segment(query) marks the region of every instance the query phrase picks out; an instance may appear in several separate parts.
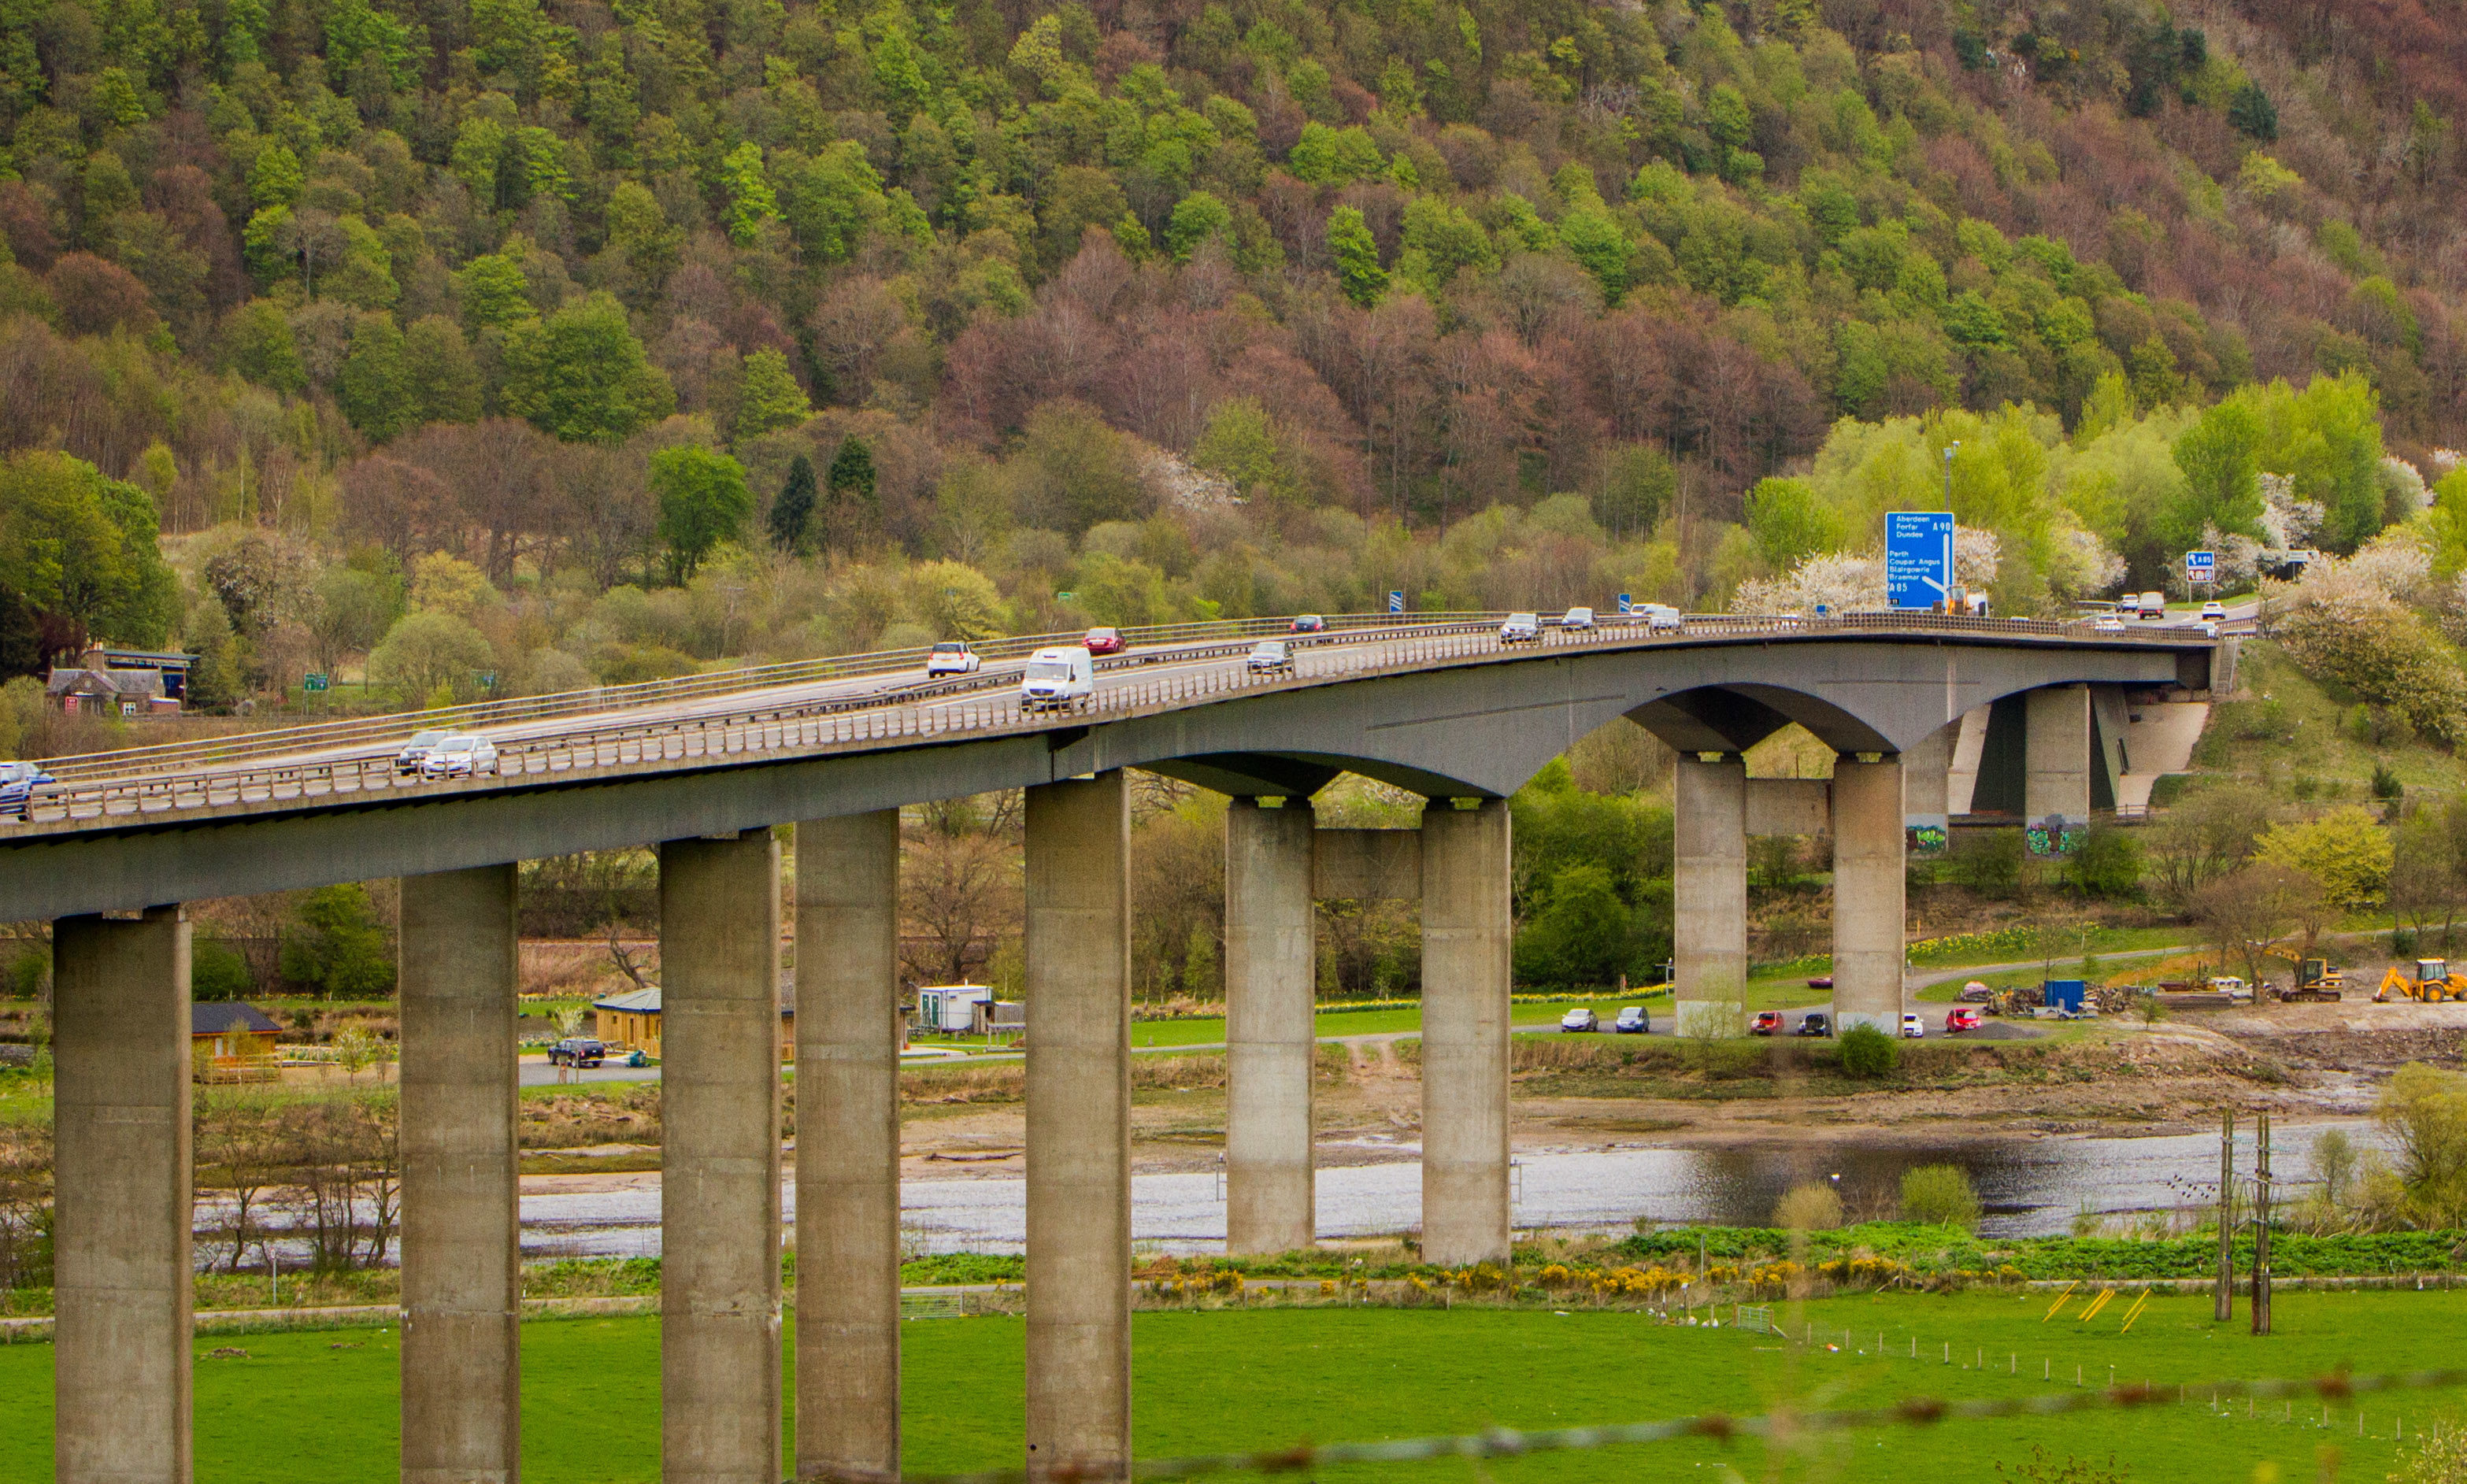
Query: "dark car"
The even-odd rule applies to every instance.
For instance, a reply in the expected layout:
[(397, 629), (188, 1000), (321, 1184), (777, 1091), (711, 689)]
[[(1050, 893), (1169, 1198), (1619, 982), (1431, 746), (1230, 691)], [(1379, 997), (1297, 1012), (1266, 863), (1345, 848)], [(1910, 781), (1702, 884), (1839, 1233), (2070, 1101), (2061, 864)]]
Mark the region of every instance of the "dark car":
[(1297, 634), (1314, 634), (1325, 632), (1327, 626), (1324, 618), (1318, 615), (1302, 615), (1292, 618), (1290, 632)]
[(568, 1038), (555, 1043), (547, 1054), (551, 1064), (581, 1068), (600, 1067), (605, 1060), (606, 1048), (603, 1043), (590, 1038)]
[(1829, 1035), (1829, 1020), (1827, 1014), (1821, 1012), (1811, 1012), (1805, 1015), (1794, 1034), (1802, 1037), (1824, 1037)]
[(1122, 653), (1127, 646), (1118, 628), (1108, 627), (1092, 627), (1087, 633), (1082, 644), (1091, 655), (1098, 657)]
[(1824, 975), (1809, 978), (1806, 982), (1808, 987), (1812, 989), (1824, 989), (1828, 990), (1834, 987), (1834, 981), (1831, 975)]
[(0, 818), (29, 818), (38, 791), (54, 785), (55, 779), (32, 761), (0, 762)]

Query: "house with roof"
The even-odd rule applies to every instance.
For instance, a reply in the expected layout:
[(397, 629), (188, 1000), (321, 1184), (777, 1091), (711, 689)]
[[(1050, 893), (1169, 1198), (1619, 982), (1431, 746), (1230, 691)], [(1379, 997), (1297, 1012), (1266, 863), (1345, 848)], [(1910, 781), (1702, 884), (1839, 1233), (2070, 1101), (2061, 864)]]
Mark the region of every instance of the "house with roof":
[(239, 1001), (204, 1001), (192, 1004), (192, 1077), (202, 1081), (268, 1081), (280, 1079), (279, 1025), (261, 1011)]
[[(596, 1038), (613, 1047), (640, 1050), (653, 1058), (661, 1057), (661, 987), (654, 985), (609, 996), (594, 1001)], [(793, 1062), (795, 1049), (793, 983), (783, 983), (780, 995), (781, 1033), (781, 1054), (782, 1062)]]

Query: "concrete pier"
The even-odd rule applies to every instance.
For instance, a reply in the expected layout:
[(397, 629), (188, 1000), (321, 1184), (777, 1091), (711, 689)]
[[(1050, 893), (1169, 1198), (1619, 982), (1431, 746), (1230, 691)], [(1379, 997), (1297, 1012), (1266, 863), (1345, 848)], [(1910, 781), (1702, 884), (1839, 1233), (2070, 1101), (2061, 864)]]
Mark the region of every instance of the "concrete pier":
[(1275, 1253), (1309, 1248), (1315, 1240), (1312, 1086), (1315, 1041), (1315, 925), (1312, 897), (1315, 819), (1307, 800), (1288, 799), (1280, 809), (1261, 809), (1255, 799), (1235, 798), (1228, 808), (1226, 887), (1228, 1091), (1226, 1135), (1228, 1250), (1235, 1254)]
[(781, 1173), (778, 849), (769, 830), (750, 830), (737, 837), (673, 840), (660, 846), (664, 1102), (662, 1338), (662, 1460), (667, 1484), (777, 1484), (781, 1471)]
[(1422, 1260), (1447, 1266), (1509, 1261), (1511, 1240), (1509, 1137), (1510, 821), (1505, 799), (1482, 799), (1477, 808), (1459, 809), (1453, 800), (1434, 799), (1424, 809), (1421, 821), (1423, 880)]
[(899, 816), (895, 809), (801, 822), (796, 827), (796, 1087), (798, 1110), (796, 1238), (800, 1281), (797, 1301), (796, 1477), (800, 1480), (895, 1481), (899, 1471), (899, 1278), (898, 946)]
[(1948, 847), (1951, 807), (1952, 771), (1963, 723), (1958, 719), (1932, 732), (1902, 754), (1905, 832), (1907, 848), (1912, 854), (1937, 855)]
[(2064, 847), (2063, 831), (2085, 828), (2092, 809), (2091, 689), (2086, 684), (2037, 688), (2026, 693), (2025, 821), (2033, 832), (2047, 826), (2043, 854), (2060, 853)]
[(1128, 798), (1123, 776), (1116, 771), (1028, 789), (1026, 809), (1027, 1205), (1026, 1466), (1032, 1480), (1065, 1478), (1089, 1484), (1127, 1477), (1131, 1456)]
[(1865, 1023), (1897, 1038), (1900, 1033), (1905, 956), (1905, 809), (1903, 762), (1890, 754), (1876, 761), (1838, 758), (1833, 773), (1833, 1001), (1836, 1033)]
[(1746, 768), (1738, 754), (1723, 754), (1715, 762), (1683, 753), (1675, 763), (1674, 877), (1674, 1023), (1679, 1036), (1735, 1037), (1745, 1031), (1747, 898)]
[(401, 879), (399, 925), (401, 1238), (401, 1477), (405, 1484), (512, 1484), (519, 1476), (519, 1364), (520, 1272), (517, 1189), (517, 867), (509, 864)]
[(192, 1478), (192, 1164), (190, 927), (180, 907), (161, 907), (133, 919), (64, 918), (55, 925), (55, 1477), (61, 1484), (185, 1484)]

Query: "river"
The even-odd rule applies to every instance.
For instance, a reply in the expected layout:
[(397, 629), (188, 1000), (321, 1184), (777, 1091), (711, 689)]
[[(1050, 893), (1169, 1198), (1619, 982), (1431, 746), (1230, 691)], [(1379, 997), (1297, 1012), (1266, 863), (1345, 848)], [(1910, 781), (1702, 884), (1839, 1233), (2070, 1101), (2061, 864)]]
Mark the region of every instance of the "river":
[[(1968, 1171), (1984, 1205), (1983, 1234), (2007, 1236), (2066, 1234), (2079, 1212), (2171, 1210), (2214, 1202), (2219, 1155), (2216, 1134), (2141, 1137), (2082, 1136), (1861, 1150), (1831, 1144), (1589, 1150), (1525, 1154), (1517, 1160), (1514, 1220), (1518, 1228), (1626, 1228), (1635, 1223), (1752, 1225), (1766, 1224), (1780, 1194), (1801, 1180), (1835, 1180), (1851, 1216), (1889, 1213), (1902, 1172), (1916, 1165), (1954, 1162)], [(525, 1195), (522, 1202), (525, 1250), (532, 1255), (650, 1254), (659, 1250), (657, 1182), (648, 1179), (633, 1189)], [(1025, 1241), (1025, 1185), (1019, 1179), (982, 1178), (905, 1181), (902, 1192), (903, 1223), (912, 1248), (925, 1251), (1019, 1252)], [(1419, 1221), (1419, 1166), (1409, 1160), (1322, 1169), (1317, 1178), (1318, 1225), (1324, 1237), (1372, 1237), (1410, 1229)], [(1215, 1173), (1137, 1175), (1133, 1182), (1133, 1236), (1145, 1248), (1176, 1254), (1222, 1251), (1226, 1216)], [(2281, 1125), (2274, 1135), (2274, 1165), (2282, 1200), (2301, 1196), (2312, 1177), (2309, 1148), (2320, 1132), (2341, 1127), (2363, 1148), (2379, 1144), (2378, 1131), (2360, 1119)], [(2252, 1125), (2242, 1127), (2238, 1170), (2250, 1175)]]

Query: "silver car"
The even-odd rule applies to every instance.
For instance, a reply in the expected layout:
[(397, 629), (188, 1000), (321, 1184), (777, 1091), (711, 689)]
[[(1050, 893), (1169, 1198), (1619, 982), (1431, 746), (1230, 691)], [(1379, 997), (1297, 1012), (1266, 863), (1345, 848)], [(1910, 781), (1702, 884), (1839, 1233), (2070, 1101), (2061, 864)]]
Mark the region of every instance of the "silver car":
[(418, 731), (397, 753), (395, 764), (395, 771), (397, 776), (416, 776), (420, 775), (422, 762), (433, 749), (451, 734), (448, 731), (440, 729)]
[(497, 750), (486, 737), (467, 734), (449, 734), (429, 750), (420, 762), (420, 776), (425, 779), (465, 777), (497, 773)]

